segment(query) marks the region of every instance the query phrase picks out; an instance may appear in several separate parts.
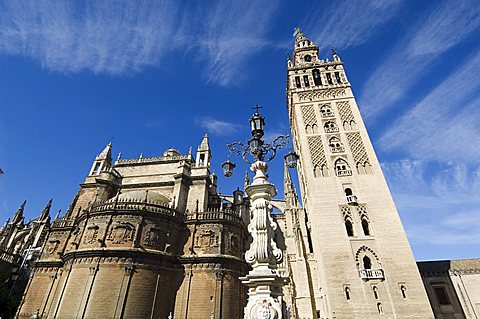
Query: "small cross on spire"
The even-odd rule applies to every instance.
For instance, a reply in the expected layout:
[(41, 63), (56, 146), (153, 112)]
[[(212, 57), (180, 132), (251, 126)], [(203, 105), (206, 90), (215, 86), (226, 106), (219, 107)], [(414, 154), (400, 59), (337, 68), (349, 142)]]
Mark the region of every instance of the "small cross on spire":
[(251, 109), (255, 109), (257, 111), (254, 113), (259, 114), (259, 109), (264, 108), (258, 104), (256, 104), (256, 106)]

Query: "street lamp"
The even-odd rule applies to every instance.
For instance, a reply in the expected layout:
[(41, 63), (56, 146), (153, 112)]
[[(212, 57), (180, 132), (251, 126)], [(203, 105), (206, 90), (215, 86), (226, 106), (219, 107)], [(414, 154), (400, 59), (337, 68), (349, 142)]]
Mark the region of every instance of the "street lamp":
[[(283, 254), (274, 241), (275, 231), (278, 226), (271, 216), (273, 209), (271, 201), (276, 194), (275, 186), (269, 182), (265, 174), (268, 169), (267, 163), (275, 157), (277, 149), (287, 146), (289, 141), (289, 135), (282, 135), (277, 137), (270, 143), (266, 143), (262, 138), (264, 134), (265, 118), (258, 112), (261, 107), (257, 105), (255, 114), (249, 119), (252, 137), (246, 144), (240, 142), (228, 143), (229, 157), (222, 165), (226, 177), (232, 176), (235, 164), (230, 161), (230, 155), (235, 154), (241, 157), (246, 163), (250, 164), (250, 168), (255, 174), (251, 185), (246, 186), (245, 190), (250, 200), (250, 214), (251, 218), (248, 229), (252, 239), (251, 245), (245, 254), (245, 260), (251, 265), (252, 269), (246, 276), (240, 278), (249, 289), (249, 296), (245, 311), (245, 319), (262, 318), (274, 318), (281, 319), (286, 317), (282, 288), (287, 283), (288, 278), (282, 276), (277, 268), (282, 259)], [(297, 154), (290, 152), (285, 159), (291, 168), (296, 166)]]
[(284, 156), (285, 162), (290, 168), (294, 168), (297, 166), (298, 156), (297, 154), (292, 151), (290, 152)]

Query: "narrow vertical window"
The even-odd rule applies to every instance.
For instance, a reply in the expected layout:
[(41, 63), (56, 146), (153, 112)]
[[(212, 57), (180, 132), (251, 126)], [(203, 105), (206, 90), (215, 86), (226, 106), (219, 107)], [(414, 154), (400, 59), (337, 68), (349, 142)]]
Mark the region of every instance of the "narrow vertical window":
[(297, 76), (295, 78), (296, 87), (299, 88), (301, 88), (301, 83), (300, 78), (301, 77)]
[(379, 295), (378, 288), (375, 286), (374, 285), (372, 289), (373, 291), (374, 297), (375, 299), (379, 299)]
[(348, 218), (345, 222), (346, 231), (348, 236), (350, 237), (354, 236), (353, 227), (353, 226), (350, 220)]
[(344, 291), (345, 293), (345, 298), (348, 300), (352, 299), (351, 298), (350, 293), (350, 289), (349, 287), (345, 287)]
[(384, 313), (383, 311), (383, 307), (381, 303), (377, 303), (377, 307), (378, 313), (382, 314)]
[(401, 285), (400, 287), (401, 293), (403, 298), (406, 298), (406, 289), (405, 285)]
[(305, 87), (309, 87), (310, 86), (309, 83), (308, 75), (305, 75), (303, 76)]
[(331, 78), (331, 73), (326, 73), (327, 81), (329, 84), (333, 85), (332, 76)]
[(319, 86), (322, 85), (321, 77), (319, 69), (313, 69), (312, 73), (315, 86)]
[(341, 84), (342, 83), (340, 75), (340, 73), (338, 72), (333, 73), (335, 74), (335, 78), (338, 84)]
[(364, 235), (366, 236), (370, 236), (369, 222), (368, 221), (366, 218), (362, 218), (362, 222), (361, 222)]
[(317, 310), (316, 312), (317, 318), (321, 318), (321, 314), (320, 310)]

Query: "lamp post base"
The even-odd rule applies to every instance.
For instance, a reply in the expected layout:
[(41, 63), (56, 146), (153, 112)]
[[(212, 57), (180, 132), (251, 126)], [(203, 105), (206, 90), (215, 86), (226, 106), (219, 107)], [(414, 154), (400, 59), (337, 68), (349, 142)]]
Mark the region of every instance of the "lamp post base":
[(245, 308), (244, 319), (286, 319), (282, 288), (287, 283), (288, 278), (282, 276), (275, 270), (271, 269), (267, 267), (260, 267), (253, 269), (246, 277), (241, 277), (242, 283), (246, 285), (249, 289), (248, 296), (249, 294), (248, 302)]

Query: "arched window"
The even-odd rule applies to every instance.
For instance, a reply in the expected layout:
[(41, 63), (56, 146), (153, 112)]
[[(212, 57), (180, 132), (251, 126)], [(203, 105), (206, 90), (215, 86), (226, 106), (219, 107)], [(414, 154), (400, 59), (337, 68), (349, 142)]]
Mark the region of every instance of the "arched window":
[(324, 105), (320, 108), (321, 116), (324, 117), (329, 117), (334, 115), (332, 110), (330, 106), (331, 105)]
[(317, 165), (315, 165), (314, 168), (314, 176), (317, 177), (322, 177), (322, 172), (319, 166)]
[(401, 285), (400, 287), (401, 293), (403, 298), (406, 298), (406, 289), (405, 285)]
[(349, 188), (345, 188), (344, 192), (345, 190), (345, 195), (348, 196), (352, 196), (353, 194), (352, 190)]
[(348, 236), (350, 237), (354, 236), (353, 226), (351, 221), (349, 220), (351, 219), (346, 219), (345, 221), (345, 225), (346, 231)]
[(351, 175), (351, 171), (349, 166), (347, 162), (344, 159), (340, 158), (335, 161), (335, 171), (337, 176), (349, 176)]
[(379, 303), (381, 302), (377, 303), (377, 307), (378, 313), (382, 314), (384, 313), (383, 311), (383, 307), (381, 303)]
[(378, 288), (375, 286), (374, 285), (372, 289), (373, 291), (374, 297), (375, 299), (379, 299), (379, 295)]
[(315, 86), (319, 86), (322, 85), (321, 77), (319, 69), (313, 69), (312, 73)]
[(350, 289), (349, 287), (345, 287), (344, 292), (345, 292), (345, 296), (347, 300), (350, 300), (351, 296), (350, 295)]
[(369, 222), (368, 221), (364, 216), (362, 219), (361, 225), (362, 225), (363, 232), (365, 236), (370, 236)]
[(371, 269), (372, 265), (371, 260), (368, 256), (364, 256), (363, 259), (363, 265), (364, 269)]
[(328, 169), (326, 165), (322, 165), (321, 169), (322, 175), (322, 176), (326, 177), (330, 176), (329, 175)]
[(347, 131), (351, 130), (351, 127), (348, 121), (344, 121), (343, 124), (343, 128), (346, 132)]
[(307, 62), (311, 62), (312, 60), (312, 59), (311, 55), (308, 55), (308, 54), (304, 56), (304, 61)]

